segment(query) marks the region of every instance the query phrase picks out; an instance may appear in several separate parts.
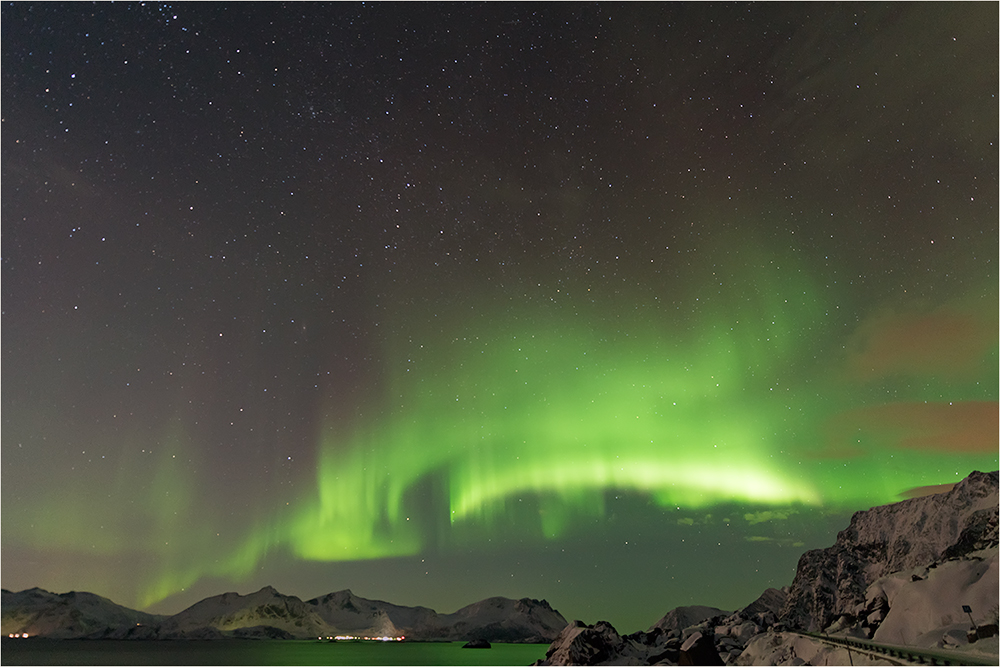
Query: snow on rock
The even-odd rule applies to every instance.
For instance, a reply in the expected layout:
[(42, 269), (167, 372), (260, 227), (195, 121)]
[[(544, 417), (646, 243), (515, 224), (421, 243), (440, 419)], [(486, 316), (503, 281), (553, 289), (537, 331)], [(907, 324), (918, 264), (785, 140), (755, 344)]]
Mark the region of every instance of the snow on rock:
[[(564, 629), (551, 645), (544, 660), (536, 664), (552, 665), (653, 664), (728, 664), (742, 653), (745, 641), (762, 630), (758, 625), (739, 616), (714, 607), (690, 606), (673, 609), (646, 632), (638, 632), (621, 637), (609, 623), (602, 621), (592, 626), (576, 621)], [(725, 625), (729, 620), (733, 623), (732, 627)]]
[(840, 532), (833, 547), (806, 552), (800, 559), (796, 574), (781, 614), (782, 619), (794, 627), (815, 630), (825, 629), (838, 615), (855, 612), (866, 604), (865, 591), (876, 580), (888, 574), (924, 565), (946, 558), (955, 558), (997, 544), (998, 472), (988, 473), (974, 472), (948, 492), (916, 498), (855, 513), (848, 528)]
[(677, 607), (666, 614), (652, 626), (650, 627), (649, 632), (656, 630), (668, 631), (673, 630), (683, 630), (714, 617), (728, 616), (731, 612), (708, 606), (693, 605)]
[(283, 595), (268, 585), (253, 594), (242, 595), (232, 592), (207, 598), (171, 617), (163, 625), (163, 631), (168, 633), (179, 632), (189, 632), (201, 628), (212, 628), (223, 632), (254, 626), (268, 626), (282, 630), (297, 638), (308, 638), (330, 633), (333, 629), (306, 603), (294, 596)]
[(434, 638), (442, 634), (443, 626), (436, 612), (426, 607), (406, 607), (380, 601), (365, 599), (355, 595), (348, 589), (317, 597), (306, 602), (323, 622), (337, 630), (336, 634), (347, 634), (365, 636), (419, 636), (427, 638)]
[(491, 598), (467, 606), (452, 614), (443, 615), (425, 607), (406, 607), (358, 597), (346, 589), (304, 602), (296, 596), (283, 595), (269, 586), (247, 596), (232, 592), (207, 598), (172, 616), (157, 616), (125, 608), (90, 593), (69, 593), (57, 595), (37, 588), (15, 593), (3, 589), (3, 630), (4, 634), (23, 633), (58, 638), (156, 639), (209, 639), (230, 637), (309, 638), (346, 634), (365, 637), (403, 637), (430, 640), (434, 639), (540, 643), (551, 642), (567, 624), (565, 618), (544, 600)]
[(489, 598), (463, 608), (452, 614), (443, 615), (424, 607), (405, 607), (385, 602), (358, 597), (349, 590), (340, 591), (304, 602), (293, 596), (282, 595), (269, 586), (247, 597), (229, 593), (204, 600), (170, 619), (170, 627), (182, 631), (204, 626), (226, 631), (242, 627), (261, 625), (272, 626), (300, 638), (345, 634), (360, 636), (379, 636), (458, 640), (482, 639), (487, 641), (545, 643), (552, 640), (567, 624), (565, 619), (546, 602), (528, 599), (515, 600), (499, 597)]
[(536, 662), (535, 665), (649, 665), (647, 647), (639, 645), (630, 638), (621, 636), (609, 622), (601, 621), (593, 625), (587, 625), (578, 619), (564, 628), (551, 644), (544, 659)]
[(780, 632), (769, 632), (758, 636), (749, 642), (741, 655), (731, 664), (742, 665), (894, 665), (899, 663), (876, 658), (853, 651), (849, 656), (846, 649), (832, 646), (828, 644), (795, 634)]
[(714, 633), (718, 637), (729, 637), (735, 640), (736, 643), (742, 646), (746, 644), (750, 638), (759, 633), (761, 629), (757, 624), (751, 621), (737, 622), (736, 623), (717, 626)]
[(426, 607), (407, 607), (361, 598), (346, 590), (307, 601), (325, 622), (345, 633), (458, 641), (481, 640), (497, 642), (543, 643), (552, 641), (567, 624), (566, 620), (545, 601), (526, 598), (516, 600), (500, 597), (489, 598), (469, 605), (451, 614), (440, 614)]
[(743, 617), (749, 619), (753, 619), (761, 615), (772, 614), (776, 617), (780, 612), (788, 598), (788, 586), (782, 589), (768, 588), (753, 602), (737, 612)]
[(567, 620), (546, 601), (527, 598), (516, 600), (500, 597), (492, 597), (464, 607), (453, 613), (440, 617), (448, 629), (446, 637), (453, 640), (481, 639), (488, 641), (534, 643), (552, 642), (567, 625)]
[(30, 636), (41, 635), (54, 638), (76, 638), (98, 634), (107, 634), (121, 628), (142, 634), (152, 626), (158, 625), (165, 617), (137, 611), (118, 605), (107, 599), (91, 593), (75, 592), (56, 594), (37, 588), (18, 592), (2, 590), (2, 610), (0, 624), (3, 634), (26, 633)]
[(969, 616), (961, 610), (963, 605), (969, 605), (974, 611), (972, 619), (978, 626), (997, 622), (998, 592), (1000, 585), (998, 577), (998, 549), (994, 547), (978, 553), (982, 556), (946, 561), (929, 568), (922, 568), (920, 574), (907, 571), (881, 578), (870, 587), (868, 593), (872, 597), (884, 595), (889, 609), (875, 632), (873, 640), (881, 643), (928, 647), (945, 646), (944, 637), (954, 630), (959, 630), (960, 645), (965, 644), (964, 635), (971, 627)]

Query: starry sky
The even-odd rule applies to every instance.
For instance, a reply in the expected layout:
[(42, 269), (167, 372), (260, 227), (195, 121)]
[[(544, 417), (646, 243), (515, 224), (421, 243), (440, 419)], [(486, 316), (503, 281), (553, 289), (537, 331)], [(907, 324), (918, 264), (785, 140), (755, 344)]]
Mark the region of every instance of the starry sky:
[(491, 595), (545, 598), (569, 619), (608, 620), (625, 633), (646, 628), (678, 604), (744, 607), (767, 587), (789, 584), (802, 551), (830, 545), (852, 513), (998, 466), (998, 6), (994, 3), (554, 4), (6, 3), (2, 11), (2, 581), (6, 589), (88, 590), (135, 608), (171, 614), (208, 595), (271, 586), (304, 599), (347, 588), (364, 597), (449, 611)]

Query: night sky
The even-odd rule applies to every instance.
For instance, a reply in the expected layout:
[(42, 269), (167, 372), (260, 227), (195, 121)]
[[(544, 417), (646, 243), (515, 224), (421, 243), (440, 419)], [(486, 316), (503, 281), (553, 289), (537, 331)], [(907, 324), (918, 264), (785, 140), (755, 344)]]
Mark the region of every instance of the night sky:
[(678, 604), (741, 608), (769, 586), (788, 585), (802, 551), (830, 545), (852, 513), (998, 467), (998, 4), (822, 4), (105, 4), (7, 3), (2, 8), (2, 581), (6, 589), (88, 590), (133, 607), (171, 614), (208, 595), (270, 586), (306, 599), (336, 590), (445, 612), (492, 595), (545, 598), (569, 619), (608, 620), (625, 633), (646, 628)]

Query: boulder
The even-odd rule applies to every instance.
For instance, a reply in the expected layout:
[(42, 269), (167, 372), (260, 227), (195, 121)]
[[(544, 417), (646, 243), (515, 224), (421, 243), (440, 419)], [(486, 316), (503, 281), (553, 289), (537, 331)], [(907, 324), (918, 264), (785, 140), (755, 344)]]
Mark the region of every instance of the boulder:
[(695, 632), (681, 645), (678, 665), (725, 665), (710, 638), (700, 632)]
[(593, 625), (589, 625), (577, 620), (564, 628), (549, 647), (543, 660), (537, 661), (534, 665), (600, 665), (647, 664), (647, 648), (621, 636), (609, 622), (601, 621)]

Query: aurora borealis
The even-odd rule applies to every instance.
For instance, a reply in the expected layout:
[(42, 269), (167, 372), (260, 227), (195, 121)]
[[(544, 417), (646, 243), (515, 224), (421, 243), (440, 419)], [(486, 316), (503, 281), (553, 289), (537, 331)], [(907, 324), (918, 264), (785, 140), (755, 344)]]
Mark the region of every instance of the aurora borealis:
[(270, 586), (305, 599), (347, 587), (364, 597), (449, 611), (491, 595), (545, 598), (568, 618), (609, 620), (625, 633), (646, 628), (678, 604), (742, 607), (768, 587), (789, 584), (801, 551), (828, 545), (854, 512), (998, 466), (997, 8), (996, 4), (510, 5), (208, 3), (99, 5), (14, 3), (3, 6), (2, 258), (2, 572), (6, 589), (89, 590), (128, 606), (170, 613), (211, 594)]

